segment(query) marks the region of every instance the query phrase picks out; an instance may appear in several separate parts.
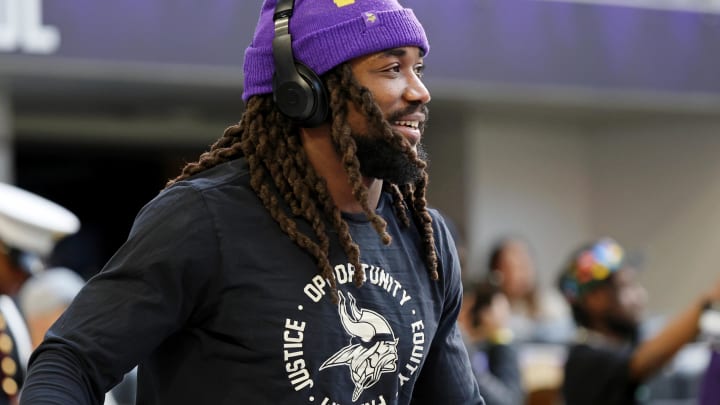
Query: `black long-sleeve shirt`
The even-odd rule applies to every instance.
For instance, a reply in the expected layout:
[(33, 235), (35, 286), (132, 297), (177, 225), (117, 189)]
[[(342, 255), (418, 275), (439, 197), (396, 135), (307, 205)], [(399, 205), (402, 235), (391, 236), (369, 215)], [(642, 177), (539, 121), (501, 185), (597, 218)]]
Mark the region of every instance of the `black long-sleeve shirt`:
[[(90, 280), (64, 315), (51, 328), (44, 343), (34, 352), (20, 404), (100, 404), (103, 394), (139, 363), (137, 403), (142, 404), (411, 404), (483, 404), (455, 323), (461, 300), (460, 272), (456, 253), (441, 216), (432, 211), (441, 272), (440, 281), (431, 281), (424, 263), (419, 232), (414, 226), (403, 228), (395, 218), (389, 195), (383, 195), (377, 211), (386, 221), (394, 243), (385, 247), (364, 215), (346, 215), (353, 239), (360, 247), (363, 269), (352, 268), (333, 237), (330, 256), (341, 298), (336, 305), (329, 298), (329, 282), (319, 275), (316, 260), (281, 231), (250, 187), (246, 161), (239, 159), (216, 167), (166, 190), (140, 211), (128, 239), (100, 273)], [(363, 270), (366, 280), (361, 288), (353, 286), (352, 273)], [(305, 222), (300, 229), (312, 233)]]
[(522, 405), (525, 400), (525, 394), (522, 384), (522, 380), (519, 363), (515, 346), (511, 344), (493, 344), (482, 342), (470, 347), (469, 351), (472, 367), (478, 382), (481, 393), (487, 405)]

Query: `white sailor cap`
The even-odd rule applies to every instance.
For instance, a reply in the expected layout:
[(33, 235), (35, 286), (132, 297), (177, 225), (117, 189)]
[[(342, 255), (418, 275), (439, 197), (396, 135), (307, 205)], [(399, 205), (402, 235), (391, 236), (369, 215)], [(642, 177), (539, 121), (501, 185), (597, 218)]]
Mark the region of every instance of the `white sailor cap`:
[(81, 221), (74, 214), (65, 208), (51, 201), (32, 193), (8, 184), (0, 183), (0, 242), (8, 247), (43, 257), (49, 255), (58, 240), (79, 230)]

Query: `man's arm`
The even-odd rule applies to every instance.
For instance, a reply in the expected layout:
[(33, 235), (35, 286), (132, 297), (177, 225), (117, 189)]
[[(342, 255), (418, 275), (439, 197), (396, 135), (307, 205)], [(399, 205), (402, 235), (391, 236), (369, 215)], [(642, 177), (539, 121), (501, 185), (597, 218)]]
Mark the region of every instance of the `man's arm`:
[(476, 370), (476, 375), (481, 393), (487, 404), (488, 405), (513, 405), (522, 404), (524, 400), (524, 393), (517, 355), (514, 347), (509, 344), (492, 344), (486, 349), (487, 363), (487, 369), (483, 371), (481, 370)]
[(436, 339), (433, 343), (415, 387), (411, 404), (416, 405), (451, 404), (476, 405), (484, 405), (485, 403), (481, 397), (477, 382), (471, 370), (467, 353), (457, 328), (453, 326), (449, 331), (445, 331), (442, 336), (436, 335)]
[(474, 405), (485, 405), (472, 371), (466, 348), (458, 328), (457, 321), (462, 301), (461, 269), (454, 241), (439, 214), (433, 212), (433, 217), (441, 280), (436, 281), (444, 285), (445, 295), (442, 313), (436, 334), (431, 344), (428, 355), (416, 383), (411, 404), (416, 405), (453, 404)]
[(144, 208), (138, 216), (128, 239), (101, 272), (88, 281), (67, 310), (53, 325), (42, 343), (31, 356), (28, 374), (20, 398), (22, 405), (67, 404), (100, 404), (106, 392), (119, 382), (127, 372), (148, 356), (167, 337), (182, 327), (200, 305), (206, 305), (211, 290), (208, 285), (214, 272), (220, 267), (212, 219), (207, 215), (200, 195), (192, 189), (177, 187), (170, 190)]
[(632, 356), (630, 364), (630, 375), (637, 381), (643, 381), (665, 365), (684, 345), (692, 341), (697, 335), (699, 331), (699, 321), (706, 303), (720, 300), (720, 281), (713, 288), (694, 301), (690, 306), (674, 318), (659, 332), (651, 338), (639, 345)]
[(104, 394), (97, 390), (86, 377), (84, 371), (84, 366), (80, 360), (70, 352), (63, 349), (62, 345), (55, 347), (51, 345), (40, 346), (40, 351), (33, 355), (34, 361), (22, 390), (20, 397), (20, 404), (65, 405), (69, 404), (78, 405), (95, 405), (103, 403)]

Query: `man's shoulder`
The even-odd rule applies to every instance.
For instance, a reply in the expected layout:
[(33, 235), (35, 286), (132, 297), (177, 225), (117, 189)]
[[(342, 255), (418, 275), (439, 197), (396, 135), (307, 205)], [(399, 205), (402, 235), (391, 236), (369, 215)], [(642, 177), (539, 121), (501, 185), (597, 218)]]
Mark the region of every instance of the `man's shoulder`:
[(208, 190), (220, 188), (226, 185), (249, 185), (249, 171), (247, 163), (244, 158), (240, 158), (221, 163), (215, 166), (200, 172), (175, 184), (178, 186), (183, 186), (190, 187), (198, 191), (203, 192)]
[[(224, 194), (242, 192), (252, 192), (249, 180), (249, 171), (246, 161), (242, 157), (234, 160), (221, 163), (215, 166), (202, 171), (190, 177), (177, 182), (162, 191), (157, 197), (160, 199), (173, 199), (174, 197), (187, 198), (188, 194), (193, 194), (203, 201), (208, 194)], [(224, 199), (212, 199), (215, 201), (221, 201)]]
[(154, 212), (158, 210), (167, 211), (182, 211), (193, 210), (201, 206), (206, 206), (212, 201), (224, 203), (233, 201), (237, 202), (239, 198), (207, 198), (211, 194), (218, 194), (243, 193), (255, 195), (250, 187), (247, 165), (244, 159), (238, 159), (225, 162), (177, 182), (161, 191), (142, 208), (141, 213), (149, 211)]

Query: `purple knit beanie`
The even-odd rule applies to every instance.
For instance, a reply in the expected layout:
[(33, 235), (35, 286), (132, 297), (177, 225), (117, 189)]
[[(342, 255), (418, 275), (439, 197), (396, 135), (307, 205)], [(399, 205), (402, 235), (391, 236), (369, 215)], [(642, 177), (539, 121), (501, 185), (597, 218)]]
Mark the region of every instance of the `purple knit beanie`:
[[(426, 55), (430, 49), (424, 30), (411, 9), (404, 8), (395, 0), (295, 0), (294, 11), (290, 21), (289, 29), (293, 39), (292, 47), (295, 58), (309, 67), (318, 75), (322, 75), (334, 67), (353, 58), (397, 47), (418, 46)], [(246, 50), (244, 64), (244, 87), (243, 100), (247, 101), (252, 95), (272, 93), (272, 78), (274, 71), (272, 44), (274, 33), (273, 16), (277, 0), (265, 0), (260, 15), (252, 43)]]

